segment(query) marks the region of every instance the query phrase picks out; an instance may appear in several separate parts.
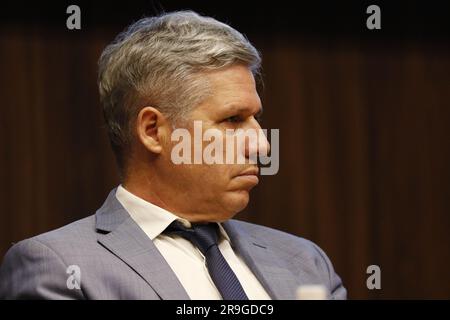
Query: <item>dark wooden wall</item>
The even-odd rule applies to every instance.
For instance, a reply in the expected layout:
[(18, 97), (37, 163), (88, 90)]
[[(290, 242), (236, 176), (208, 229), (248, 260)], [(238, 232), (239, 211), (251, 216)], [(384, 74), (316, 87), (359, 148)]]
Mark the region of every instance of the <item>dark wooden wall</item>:
[[(252, 220), (277, 227), (316, 241), (328, 252), (348, 287), (352, 298), (450, 298), (450, 175), (449, 112), (450, 90), (450, 59), (448, 47), (413, 43), (397, 43), (385, 47), (333, 41), (316, 42), (300, 39), (296, 41), (269, 41), (263, 45), (266, 80), (265, 99), (265, 111), (268, 127), (279, 127), (281, 139), (280, 170), (277, 176), (265, 178), (256, 193), (254, 209), (249, 216)], [(382, 290), (375, 292), (367, 290), (365, 269), (372, 264), (380, 265), (382, 273)]]
[[(319, 244), (329, 255), (347, 287), (351, 298), (450, 298), (450, 156), (449, 139), (450, 63), (449, 46), (437, 41), (387, 41), (382, 44), (343, 39), (293, 36), (257, 36), (250, 38), (263, 53), (265, 90), (261, 92), (265, 109), (263, 127), (280, 129), (280, 170), (277, 175), (264, 177), (253, 193), (252, 203), (239, 218), (281, 229), (307, 238)], [(4, 254), (13, 242), (41, 233), (94, 213), (118, 179), (114, 161), (103, 127), (96, 86), (96, 62), (102, 49), (118, 29), (108, 28), (77, 34), (53, 28), (12, 25), (1, 28), (0, 35), (0, 173), (0, 256)], [(382, 290), (369, 291), (366, 287), (366, 267), (372, 264), (380, 265), (382, 273)]]

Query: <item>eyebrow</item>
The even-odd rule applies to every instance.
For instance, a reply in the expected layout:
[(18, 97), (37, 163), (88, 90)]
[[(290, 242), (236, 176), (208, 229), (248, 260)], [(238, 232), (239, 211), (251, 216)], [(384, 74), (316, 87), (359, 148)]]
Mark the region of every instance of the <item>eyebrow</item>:
[[(234, 112), (239, 113), (249, 111), (253, 110), (252, 109), (251, 107), (239, 105), (229, 105), (229, 110), (231, 110)], [(261, 106), (257, 112), (255, 114), (256, 117), (261, 117), (263, 113), (263, 107), (261, 104)]]

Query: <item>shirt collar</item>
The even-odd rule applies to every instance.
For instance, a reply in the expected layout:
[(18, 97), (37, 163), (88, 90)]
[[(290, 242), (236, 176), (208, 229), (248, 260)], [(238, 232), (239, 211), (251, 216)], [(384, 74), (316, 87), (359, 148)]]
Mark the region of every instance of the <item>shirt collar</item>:
[[(183, 223), (186, 227), (191, 227), (191, 223), (187, 220), (176, 215), (162, 208), (140, 198), (128, 191), (121, 185), (119, 185), (116, 192), (116, 197), (135, 222), (136, 222), (152, 241), (162, 233), (173, 221), (178, 220)], [(223, 227), (218, 222), (220, 233), (225, 239), (230, 242), (229, 238)]]

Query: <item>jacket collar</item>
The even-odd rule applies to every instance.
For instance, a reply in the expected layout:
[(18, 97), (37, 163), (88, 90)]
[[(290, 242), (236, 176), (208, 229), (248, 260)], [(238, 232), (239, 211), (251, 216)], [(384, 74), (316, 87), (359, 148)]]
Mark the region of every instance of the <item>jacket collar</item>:
[(240, 255), (267, 291), (270, 297), (281, 300), (292, 300), (296, 298), (296, 290), (301, 283), (298, 281), (299, 277), (295, 277), (290, 270), (289, 266), (287, 265), (288, 261), (281, 260), (275, 249), (260, 236), (255, 236), (247, 232), (237, 220), (230, 220), (222, 224), (232, 240), (233, 248), (238, 255)]
[[(176, 276), (154, 244), (134, 221), (120, 203), (115, 196), (116, 189), (113, 189), (102, 206), (96, 213), (96, 228), (99, 233), (98, 242), (108, 249), (137, 273), (151, 286), (162, 299), (183, 300), (190, 298)], [(269, 243), (260, 238), (249, 234), (236, 220), (230, 220), (222, 224), (230, 238), (234, 251), (241, 256), (272, 298), (277, 299), (295, 299), (295, 290), (301, 284), (292, 280), (297, 278), (290, 272), (286, 261), (281, 261)]]
[(154, 244), (134, 221), (116, 198), (115, 196), (116, 188), (110, 192), (102, 207), (96, 213), (96, 227), (99, 232), (98, 242), (123, 261), (146, 281), (162, 299), (183, 300), (190, 299), (182, 285)]

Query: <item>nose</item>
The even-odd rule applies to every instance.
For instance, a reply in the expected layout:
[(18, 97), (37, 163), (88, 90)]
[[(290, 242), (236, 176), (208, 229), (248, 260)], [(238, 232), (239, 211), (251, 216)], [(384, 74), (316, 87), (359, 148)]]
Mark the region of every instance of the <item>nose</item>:
[(267, 155), (270, 151), (270, 144), (260, 125), (255, 118), (251, 119), (251, 124), (249, 128), (256, 133), (254, 134), (250, 134), (246, 135), (245, 148), (245, 157), (250, 158), (258, 159), (258, 154), (263, 155)]

